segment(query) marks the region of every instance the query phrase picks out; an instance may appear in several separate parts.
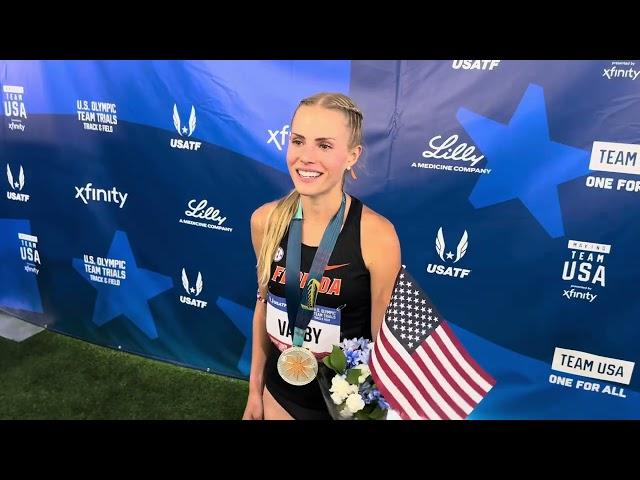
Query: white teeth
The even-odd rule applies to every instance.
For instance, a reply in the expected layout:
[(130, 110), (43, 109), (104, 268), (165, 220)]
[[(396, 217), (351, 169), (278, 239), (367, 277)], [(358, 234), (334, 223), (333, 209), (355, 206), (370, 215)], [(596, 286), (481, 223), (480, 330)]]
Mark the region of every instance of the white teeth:
[(322, 173), (309, 171), (298, 170), (298, 173), (303, 177), (308, 178), (312, 178), (319, 177), (321, 174)]

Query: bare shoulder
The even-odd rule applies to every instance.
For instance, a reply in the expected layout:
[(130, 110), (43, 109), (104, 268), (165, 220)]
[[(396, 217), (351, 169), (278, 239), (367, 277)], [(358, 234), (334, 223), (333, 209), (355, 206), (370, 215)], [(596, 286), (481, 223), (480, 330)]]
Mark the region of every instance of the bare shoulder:
[(385, 217), (363, 204), (361, 223), (361, 243), (363, 258), (367, 267), (377, 259), (381, 259), (390, 255), (393, 257), (400, 255), (400, 244), (398, 236), (393, 223)]
[(251, 238), (256, 257), (258, 257), (262, 243), (267, 221), (269, 215), (277, 205), (278, 201), (277, 200), (263, 204), (251, 214), (250, 224)]
[(273, 200), (275, 201), (268, 202), (264, 204), (259, 207), (252, 213), (250, 221), (252, 230), (261, 232), (264, 230), (268, 216), (273, 210), (276, 206), (279, 200)]
[(392, 222), (382, 215), (376, 212), (367, 206), (363, 204), (361, 223), (361, 231), (363, 235), (363, 240), (375, 242), (378, 237), (385, 237), (389, 236), (398, 238)]

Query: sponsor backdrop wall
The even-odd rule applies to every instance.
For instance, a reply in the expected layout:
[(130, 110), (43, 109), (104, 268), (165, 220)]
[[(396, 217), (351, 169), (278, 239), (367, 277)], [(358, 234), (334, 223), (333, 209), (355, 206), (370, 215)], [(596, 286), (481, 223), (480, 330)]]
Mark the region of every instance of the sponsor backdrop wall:
[(640, 64), (632, 61), (539, 61), (457, 60), (433, 61), (0, 61), (3, 113), (0, 135), (3, 198), (0, 202), (0, 307), (23, 319), (87, 341), (220, 374), (246, 379), (250, 366), (252, 313), (255, 302), (255, 260), (248, 223), (253, 209), (288, 192), (292, 185), (284, 160), (292, 113), (300, 98), (322, 90), (349, 93), (365, 111), (366, 149), (355, 180), (347, 179), (347, 190), (394, 223), (402, 245), (403, 263), (438, 306), (472, 357), (498, 382), (468, 418), (640, 418), (639, 380), (633, 369), (640, 353), (640, 303), (637, 299), (640, 198)]

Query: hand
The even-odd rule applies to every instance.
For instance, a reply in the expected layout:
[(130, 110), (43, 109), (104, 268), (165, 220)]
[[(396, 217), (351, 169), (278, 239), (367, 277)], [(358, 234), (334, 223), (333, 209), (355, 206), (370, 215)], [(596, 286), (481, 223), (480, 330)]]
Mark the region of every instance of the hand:
[(244, 413), (241, 420), (261, 420), (264, 418), (264, 414), (262, 394), (258, 392), (251, 393), (250, 391)]

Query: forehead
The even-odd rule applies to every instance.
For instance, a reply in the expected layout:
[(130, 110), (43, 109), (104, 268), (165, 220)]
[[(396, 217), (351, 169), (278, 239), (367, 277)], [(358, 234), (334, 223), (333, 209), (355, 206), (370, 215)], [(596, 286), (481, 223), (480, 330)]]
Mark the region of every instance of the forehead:
[(307, 106), (303, 105), (297, 111), (292, 123), (292, 132), (305, 136), (307, 138), (332, 137), (337, 139), (341, 138), (345, 138), (349, 136), (348, 124), (346, 116), (340, 110), (329, 109), (319, 106)]

